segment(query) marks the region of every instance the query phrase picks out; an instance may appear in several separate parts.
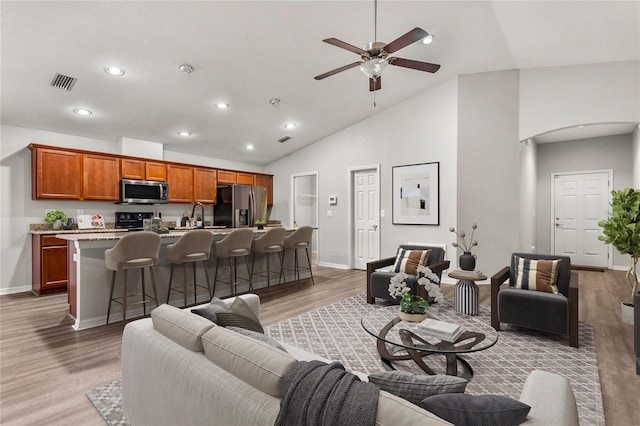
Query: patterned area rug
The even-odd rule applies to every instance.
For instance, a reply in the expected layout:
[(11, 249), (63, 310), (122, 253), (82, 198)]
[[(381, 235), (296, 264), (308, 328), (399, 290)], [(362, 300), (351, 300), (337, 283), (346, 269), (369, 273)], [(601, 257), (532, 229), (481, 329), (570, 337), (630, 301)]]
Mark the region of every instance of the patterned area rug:
[[(571, 348), (562, 337), (528, 330), (503, 327), (496, 345), (486, 350), (463, 356), (474, 368), (474, 376), (467, 388), (467, 392), (473, 394), (492, 393), (518, 398), (525, 379), (531, 370), (539, 369), (557, 373), (569, 379), (577, 401), (581, 425), (605, 425), (593, 330), (590, 324), (581, 322), (579, 328), (580, 348)], [(370, 305), (366, 303), (364, 293), (309, 312), (268, 327), (265, 332), (275, 338), (321, 356), (340, 362), (349, 370), (357, 370), (368, 374), (382, 370), (374, 339), (360, 327), (360, 317), (371, 310), (379, 308), (382, 304)], [(120, 382), (116, 381), (88, 392), (87, 396), (109, 425), (129, 425), (121, 412), (121, 399)], [(410, 361), (396, 364), (398, 369), (422, 374), (421, 370)], [(489, 307), (481, 305), (478, 318), (488, 323), (490, 319)], [(442, 308), (454, 308), (451, 300), (444, 300)], [(433, 365), (435, 359), (429, 359), (429, 366)], [(445, 367), (435, 363), (436, 369)]]

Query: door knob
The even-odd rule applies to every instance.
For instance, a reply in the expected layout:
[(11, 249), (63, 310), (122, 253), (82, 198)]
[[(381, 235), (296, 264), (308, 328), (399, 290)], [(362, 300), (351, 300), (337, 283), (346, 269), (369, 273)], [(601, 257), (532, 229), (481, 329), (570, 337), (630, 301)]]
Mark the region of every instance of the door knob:
[(561, 224), (557, 223), (555, 224), (556, 228), (560, 228), (561, 226)]
[(376, 230), (378, 226), (377, 224), (373, 224), (372, 227), (375, 231)]

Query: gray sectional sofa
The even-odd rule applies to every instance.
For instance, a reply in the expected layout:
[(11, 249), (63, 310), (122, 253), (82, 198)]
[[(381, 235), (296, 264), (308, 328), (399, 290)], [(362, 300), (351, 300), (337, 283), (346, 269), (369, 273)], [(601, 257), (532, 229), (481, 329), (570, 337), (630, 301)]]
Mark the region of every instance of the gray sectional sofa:
[[(300, 360), (327, 360), (293, 346), (282, 343), (288, 354), (268, 344), (226, 329), (190, 312), (164, 305), (154, 311), (152, 317), (130, 322), (124, 329), (122, 345), (122, 385), (124, 414), (132, 425), (256, 425), (273, 425), (280, 408), (280, 382), (285, 373)], [(532, 407), (524, 424), (537, 425), (559, 424), (578, 425), (578, 416), (574, 396), (567, 380), (556, 374), (534, 371), (525, 383), (520, 400)], [(449, 424), (433, 414), (405, 400), (380, 390), (376, 421), (376, 425), (436, 425)], [(250, 294), (240, 296), (259, 318), (260, 305), (258, 296)]]

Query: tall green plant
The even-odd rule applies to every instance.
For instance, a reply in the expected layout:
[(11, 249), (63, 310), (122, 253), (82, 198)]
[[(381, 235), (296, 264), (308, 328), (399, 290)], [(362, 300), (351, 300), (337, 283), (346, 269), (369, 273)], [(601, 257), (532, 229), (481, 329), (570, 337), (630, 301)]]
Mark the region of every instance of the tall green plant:
[(640, 190), (635, 190), (632, 188), (625, 188), (624, 190), (618, 191), (612, 191), (611, 212), (609, 219), (605, 220), (599, 221), (598, 225), (603, 228), (603, 235), (598, 238), (607, 244), (611, 244), (622, 254), (626, 254), (631, 256), (631, 266), (626, 275), (626, 279), (631, 289), (631, 304), (633, 304), (633, 299), (638, 282), (638, 277), (636, 267), (638, 261), (640, 257)]

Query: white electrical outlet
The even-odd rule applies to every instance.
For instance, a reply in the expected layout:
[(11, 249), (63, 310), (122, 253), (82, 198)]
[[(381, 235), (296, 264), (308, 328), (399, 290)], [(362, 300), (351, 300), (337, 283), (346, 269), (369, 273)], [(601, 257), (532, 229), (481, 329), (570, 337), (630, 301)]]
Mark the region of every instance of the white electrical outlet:
[(385, 210), (381, 210), (380, 213), (380, 217), (385, 217)]

